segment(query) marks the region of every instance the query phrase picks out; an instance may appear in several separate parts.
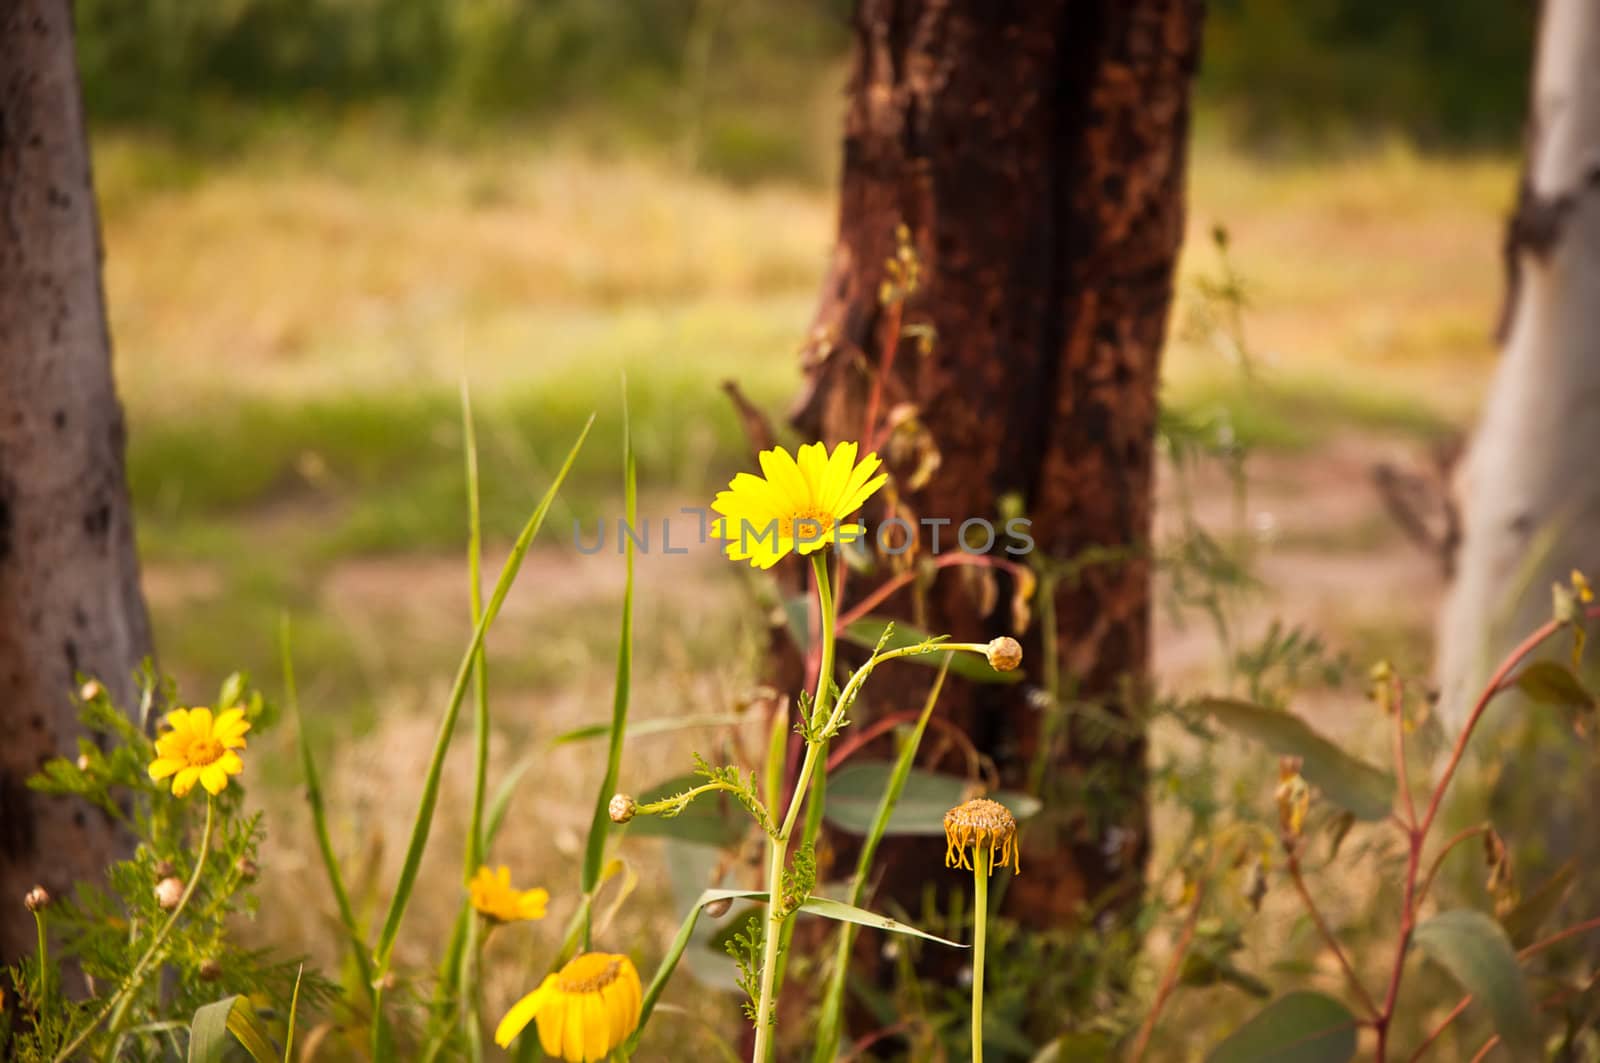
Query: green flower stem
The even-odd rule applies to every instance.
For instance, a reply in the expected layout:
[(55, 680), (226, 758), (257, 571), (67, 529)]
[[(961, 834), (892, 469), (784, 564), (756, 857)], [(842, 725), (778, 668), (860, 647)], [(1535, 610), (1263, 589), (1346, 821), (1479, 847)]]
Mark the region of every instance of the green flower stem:
[[(636, 806), (635, 815), (659, 815), (674, 816), (696, 798), (708, 792), (723, 791), (738, 795), (745, 794), (743, 790), (729, 783), (718, 780), (698, 785), (682, 793), (668, 797), (658, 801)], [(761, 813), (761, 828), (771, 834), (775, 828), (766, 809), (757, 802), (757, 806)]]
[(55, 1063), (63, 1063), (74, 1055), (106, 1018), (110, 1015), (109, 1032), (114, 1034), (153, 960), (158, 956), (192, 896), (204, 869), (213, 833), (215, 817), (215, 801), (208, 795), (203, 835), (192, 873), (178, 902), (143, 954), (122, 986), (107, 1004), (76, 1037), (71, 1040), (55, 1057)]
[(36, 994), (40, 1002), (40, 1012), (48, 1014), (50, 1011), (50, 1001), (52, 985), (48, 956), (45, 917), (42, 910), (33, 912), (36, 924), (38, 948), (38, 982)]
[[(464, 881), (469, 881), (486, 859), (484, 816), (490, 748), (490, 722), (486, 654), (480, 642), (473, 667), (475, 745), (474, 750), (474, 781), (464, 867)], [(463, 380), (461, 391), (469, 518), (469, 540), (468, 544), (470, 619), (475, 628), (481, 623), (484, 611), (481, 568), (482, 538), (479, 471), (476, 435), (468, 388)], [(479, 982), (482, 941), (479, 919), (469, 917), (463, 944), (465, 954), (458, 987), (458, 1008), (471, 1063), (482, 1063), (483, 1051)]]
[(756, 1017), (753, 1063), (765, 1063), (772, 1050), (776, 990), (786, 921), (791, 913), (785, 910), (783, 894), (783, 874), (786, 866), (788, 842), (805, 799), (825, 741), (820, 738), (819, 722), (833, 719), (828, 714), (834, 656), (836, 619), (825, 550), (811, 554), (817, 592), (821, 650), (811, 715), (806, 728), (815, 737), (808, 738), (804, 760), (782, 824), (769, 842), (768, 893), (768, 926), (763, 937), (763, 958)]
[(974, 935), (971, 998), (971, 1058), (974, 1063), (981, 1063), (983, 1056), (983, 1009), (987, 911), (987, 887), (990, 870), (990, 855), (983, 846), (974, 846)]

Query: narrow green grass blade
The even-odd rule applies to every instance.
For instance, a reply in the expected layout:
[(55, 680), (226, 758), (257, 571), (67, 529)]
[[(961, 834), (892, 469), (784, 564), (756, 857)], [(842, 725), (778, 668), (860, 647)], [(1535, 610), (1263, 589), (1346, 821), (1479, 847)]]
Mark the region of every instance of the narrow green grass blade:
[(304, 968), (302, 964), (297, 970), (297, 974), (293, 989), (288, 1016), (284, 1050), (283, 1063), (292, 1063), (298, 1000)]
[[(949, 670), (954, 653), (945, 653), (936, 679), (930, 690), (913, 732), (902, 748), (881, 799), (871, 828), (864, 838), (847, 902), (854, 907), (860, 905), (876, 850), (892, 817), (894, 810), (909, 777), (923, 736)], [(831, 1063), (835, 1056), (841, 1031), (842, 1009), (850, 958), (857, 932), (856, 923), (842, 924), (830, 979), (821, 1002), (813, 1063)]]
[(368, 994), (372, 994), (372, 972), (363, 937), (331, 843), (320, 779), (307, 734), (298, 698), (292, 660), (290, 625), (289, 617), (285, 613), (280, 620), (280, 650), (286, 700), (294, 718), (304, 778), (306, 797), (311, 813), (318, 849), (337, 907), (340, 921), (348, 936), (363, 987)]
[(719, 900), (732, 900), (758, 897), (765, 899), (765, 892), (728, 889), (708, 889), (702, 893), (692, 906), (643, 995), (639, 1023), (626, 1043), (628, 1053), (635, 1053), (645, 1028), (656, 1005), (690, 941), (701, 911), (707, 905)]
[(502, 569), (481, 620), (476, 626), (457, 673), (428, 768), (402, 869), (374, 951), (377, 970), (386, 973), (400, 926), (413, 890), (431, 829), (445, 759), (476, 656), (513, 583), (534, 537), (540, 529), (554, 497), (569, 473), (594, 421), (592, 414), (557, 475), (519, 535)]
[[(634, 544), (631, 536), (624, 534), (625, 576), (609, 748), (605, 775), (598, 792), (588, 837), (580, 885), (585, 894), (592, 894), (598, 884), (603, 864), (605, 846), (611, 825), (608, 806), (618, 781), (626, 727), (631, 687), (633, 605), (634, 581)], [(629, 529), (637, 524), (636, 469), (625, 391), (623, 407), (625, 520)], [(589, 927), (586, 919), (583, 936), (584, 946), (588, 945)]]
[[(480, 643), (474, 662), (475, 738), (474, 784), (463, 881), (469, 880), (486, 856), (483, 823), (490, 741), (486, 655)], [(471, 620), (475, 628), (481, 622), (483, 613), (481, 570), (482, 546), (481, 500), (477, 441), (469, 390), (464, 380), (461, 389), (464, 448), (469, 521), (468, 558)]]
[(533, 756), (526, 756), (516, 763), (501, 781), (490, 804), (485, 833), (485, 847), (492, 845), (500, 831), (517, 786), (534, 762)]
[[(483, 818), (490, 747), (490, 726), (486, 653), (480, 642), (473, 664), (474, 690), (474, 784), (462, 879), (466, 884), (486, 858)], [(468, 552), (470, 616), (474, 628), (482, 621), (483, 611), (481, 571), (482, 540), (477, 442), (468, 386), (463, 379), (461, 390), (462, 416), (469, 519)], [(480, 921), (469, 918), (459, 947), (463, 950), (456, 1003), (471, 1063), (482, 1063), (483, 1048), (477, 984), (480, 949)]]

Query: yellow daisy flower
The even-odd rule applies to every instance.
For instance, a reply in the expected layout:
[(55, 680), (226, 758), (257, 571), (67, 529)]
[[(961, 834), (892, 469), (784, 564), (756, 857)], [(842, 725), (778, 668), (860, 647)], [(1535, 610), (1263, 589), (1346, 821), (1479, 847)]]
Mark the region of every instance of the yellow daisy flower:
[(632, 961), (622, 954), (586, 953), (576, 957), (555, 974), (548, 975), (537, 989), (523, 997), (507, 1013), (495, 1030), (495, 1042), (505, 1048), (536, 1018), (541, 1045), (546, 1055), (573, 1063), (597, 1063), (624, 1043), (639, 1024), (642, 1000), (641, 982)]
[(235, 751), (246, 746), (244, 735), (251, 727), (240, 708), (230, 709), (214, 716), (209, 708), (177, 709), (166, 715), (165, 722), (170, 729), (156, 739), (157, 758), (148, 766), (151, 778), (157, 780), (173, 777), (172, 792), (177, 797), (185, 796), (198, 781), (211, 795), (219, 794), (228, 784), (228, 777), (243, 772), (242, 760)]
[(780, 446), (758, 454), (763, 476), (740, 472), (730, 483), (729, 489), (718, 493), (711, 507), (720, 516), (711, 523), (710, 536), (728, 541), (724, 551), (732, 560), (748, 560), (753, 567), (768, 569), (790, 553), (810, 554), (832, 543), (851, 543), (865, 531), (861, 525), (842, 523), (888, 480), (886, 474), (875, 475), (882, 464), (874, 453), (856, 462), (858, 446), (855, 442), (839, 443), (830, 455), (822, 442), (800, 446), (797, 459)]
[(531, 921), (545, 918), (549, 893), (541, 888), (518, 890), (511, 886), (509, 867), (502, 865), (493, 872), (486, 866), (480, 866), (469, 884), (469, 893), (472, 906), (480, 913), (499, 922)]

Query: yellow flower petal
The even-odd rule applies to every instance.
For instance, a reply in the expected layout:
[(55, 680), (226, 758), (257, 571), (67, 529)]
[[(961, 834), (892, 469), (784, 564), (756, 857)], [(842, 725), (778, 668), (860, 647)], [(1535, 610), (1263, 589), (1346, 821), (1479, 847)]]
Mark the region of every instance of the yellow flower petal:
[(200, 768), (200, 781), (205, 790), (214, 796), (221, 793), (228, 784), (228, 775), (217, 762)]
[(168, 757), (159, 757), (150, 764), (148, 769), (150, 777), (155, 780), (159, 780), (175, 774), (183, 767), (183, 761)]
[(202, 768), (193, 766), (188, 766), (179, 771), (174, 778), (172, 789), (174, 796), (182, 797), (188, 794), (199, 780)]
[[(547, 989), (554, 981), (554, 975), (546, 977), (539, 987), (522, 997), (505, 1015), (496, 1028), (494, 1038), (497, 1044), (503, 1048), (508, 1047), (511, 1043), (536, 1016), (547, 994)], [(547, 1043), (545, 1049), (548, 1055), (551, 1051)]]
[(189, 722), (191, 731), (198, 737), (206, 737), (211, 735), (213, 719), (210, 708), (198, 707), (189, 710)]
[(584, 1011), (581, 997), (562, 995), (558, 1008), (564, 1013), (561, 1046), (561, 1056), (570, 1063), (585, 1063)]

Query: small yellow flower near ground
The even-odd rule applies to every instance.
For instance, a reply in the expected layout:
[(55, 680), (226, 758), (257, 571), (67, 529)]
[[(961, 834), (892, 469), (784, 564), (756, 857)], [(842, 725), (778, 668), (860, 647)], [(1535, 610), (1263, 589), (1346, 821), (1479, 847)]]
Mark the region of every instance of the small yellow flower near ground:
[(156, 739), (157, 758), (149, 765), (149, 775), (156, 780), (172, 777), (172, 794), (183, 798), (198, 781), (212, 796), (221, 793), (228, 784), (228, 777), (242, 773), (244, 763), (235, 751), (246, 746), (244, 735), (251, 727), (240, 708), (230, 709), (214, 716), (209, 708), (177, 709), (166, 715), (165, 722), (170, 729)]
[(865, 530), (860, 524), (844, 524), (887, 480), (887, 474), (876, 474), (882, 463), (874, 453), (856, 462), (858, 446), (855, 442), (838, 443), (831, 455), (822, 442), (800, 446), (797, 459), (781, 446), (758, 454), (763, 476), (740, 472), (730, 483), (729, 489), (718, 493), (710, 507), (720, 516), (711, 523), (710, 536), (728, 541), (724, 551), (731, 560), (748, 560), (753, 567), (768, 569), (790, 553), (810, 554), (832, 543), (853, 543)]
[(947, 843), (946, 866), (973, 869), (974, 865), (969, 862), (968, 849), (975, 855), (986, 848), (988, 852), (988, 870), (991, 875), (996, 867), (1011, 866), (1020, 875), (1020, 853), (1017, 840), (1017, 824), (1011, 812), (998, 802), (983, 798), (975, 798), (949, 810), (944, 817), (943, 823)]
[(507, 1048), (530, 1021), (536, 1020), (542, 1048), (547, 1055), (572, 1063), (597, 1063), (623, 1044), (639, 1025), (643, 993), (638, 973), (628, 956), (587, 952), (576, 957), (555, 974), (548, 975), (537, 989), (523, 997), (507, 1012), (495, 1031), (495, 1042)]
[(509, 867), (502, 865), (493, 872), (486, 866), (480, 866), (469, 884), (469, 893), (472, 906), (480, 913), (499, 922), (532, 921), (545, 918), (549, 893), (541, 888), (518, 890), (511, 886)]

